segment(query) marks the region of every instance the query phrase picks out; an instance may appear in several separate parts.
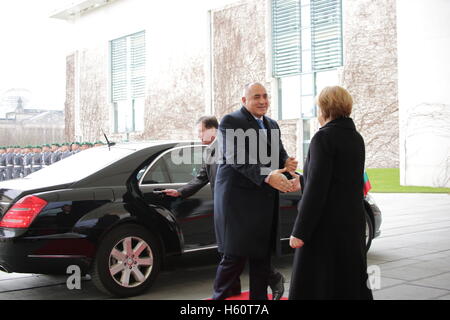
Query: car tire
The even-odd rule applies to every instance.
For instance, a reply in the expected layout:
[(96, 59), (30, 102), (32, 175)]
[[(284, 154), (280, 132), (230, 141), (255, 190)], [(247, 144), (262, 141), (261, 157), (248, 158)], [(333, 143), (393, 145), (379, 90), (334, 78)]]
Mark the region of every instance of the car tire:
[(372, 220), (367, 212), (365, 214), (365, 234), (366, 252), (368, 252), (371, 246), (372, 241), (374, 237), (374, 230)]
[(91, 270), (91, 277), (94, 284), (99, 290), (107, 294), (119, 297), (127, 297), (139, 295), (146, 291), (154, 282), (160, 270), (161, 264), (161, 251), (159, 242), (155, 236), (154, 236), (143, 227), (136, 225), (127, 224), (116, 228), (109, 232), (100, 242)]

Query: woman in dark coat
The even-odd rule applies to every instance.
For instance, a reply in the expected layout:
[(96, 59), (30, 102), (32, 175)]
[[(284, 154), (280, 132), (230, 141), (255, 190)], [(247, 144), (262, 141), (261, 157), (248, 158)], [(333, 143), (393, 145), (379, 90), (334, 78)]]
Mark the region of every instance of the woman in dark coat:
[(304, 299), (373, 299), (371, 290), (366, 286), (368, 281), (365, 242), (365, 216), (363, 206), (363, 177), (365, 157), (365, 148), (363, 139), (356, 129), (353, 121), (350, 117), (353, 102), (351, 96), (343, 87), (326, 87), (318, 97), (320, 129), (312, 139), (303, 174), (303, 195), (298, 207), (299, 213), (295, 223), (290, 241), (291, 247), (296, 248), (294, 260), (289, 299), (293, 300)]

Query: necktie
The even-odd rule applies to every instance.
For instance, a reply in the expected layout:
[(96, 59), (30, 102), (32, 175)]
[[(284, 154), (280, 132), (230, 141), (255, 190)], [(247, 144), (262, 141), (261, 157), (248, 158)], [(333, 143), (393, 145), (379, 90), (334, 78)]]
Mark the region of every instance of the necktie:
[(266, 129), (264, 125), (263, 120), (257, 119), (256, 120), (258, 124), (261, 129)]

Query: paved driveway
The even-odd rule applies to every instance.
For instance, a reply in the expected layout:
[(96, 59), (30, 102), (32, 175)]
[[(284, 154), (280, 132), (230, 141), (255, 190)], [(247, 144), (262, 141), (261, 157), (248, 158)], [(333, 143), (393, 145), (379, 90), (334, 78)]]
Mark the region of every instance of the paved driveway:
[[(382, 236), (374, 241), (368, 256), (368, 263), (375, 274), (379, 273), (381, 277), (378, 283), (374, 277), (372, 283), (380, 288), (374, 291), (374, 299), (450, 299), (450, 195), (444, 194), (373, 194), (375, 199), (383, 213)], [(169, 261), (165, 271), (161, 274), (153, 288), (146, 294), (131, 299), (202, 299), (210, 297), (217, 264), (217, 255), (212, 252), (200, 253)], [(89, 279), (84, 279), (79, 290), (69, 290), (66, 286), (66, 277), (56, 277), (37, 275), (7, 274), (0, 272), (0, 299), (107, 299), (110, 298), (98, 292)], [(289, 254), (274, 260), (275, 267), (282, 272), (289, 282), (293, 255)], [(242, 278), (243, 287), (248, 289), (248, 278), (246, 272)], [(289, 283), (285, 286), (288, 290)]]

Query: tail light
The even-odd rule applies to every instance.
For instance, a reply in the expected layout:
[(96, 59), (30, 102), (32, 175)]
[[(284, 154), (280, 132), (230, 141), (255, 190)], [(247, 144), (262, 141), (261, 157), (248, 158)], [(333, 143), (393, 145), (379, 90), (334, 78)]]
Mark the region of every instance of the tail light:
[(3, 218), (0, 222), (0, 227), (7, 228), (28, 228), (35, 218), (42, 210), (48, 203), (44, 200), (35, 196), (30, 195), (22, 198), (11, 207), (6, 213)]

